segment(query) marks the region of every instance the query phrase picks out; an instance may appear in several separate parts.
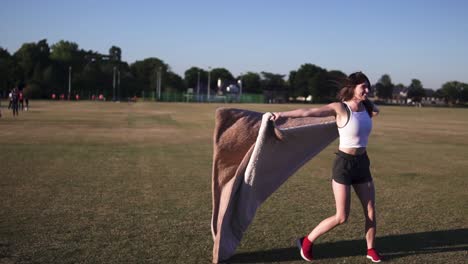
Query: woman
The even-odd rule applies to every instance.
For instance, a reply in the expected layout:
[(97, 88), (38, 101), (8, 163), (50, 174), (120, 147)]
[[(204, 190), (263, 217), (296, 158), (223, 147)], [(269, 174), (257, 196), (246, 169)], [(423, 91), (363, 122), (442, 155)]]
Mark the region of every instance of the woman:
[(367, 243), (367, 257), (374, 262), (380, 262), (381, 258), (375, 248), (376, 223), (375, 214), (375, 191), (369, 167), (370, 163), (366, 150), (369, 135), (372, 128), (372, 117), (378, 115), (379, 109), (367, 99), (370, 87), (369, 79), (361, 72), (356, 72), (347, 77), (345, 86), (340, 91), (338, 95), (340, 102), (335, 102), (319, 108), (299, 109), (286, 112), (273, 112), (272, 121), (280, 118), (317, 117), (335, 116), (340, 140), (339, 147), (332, 171), (332, 186), (336, 207), (336, 214), (325, 219), (314, 228), (309, 235), (298, 240), (298, 244), (302, 258), (307, 261), (313, 261), (312, 247), (315, 240), (338, 225), (343, 224), (347, 220), (350, 210), (350, 186), (352, 185), (363, 206), (365, 218), (365, 235)]

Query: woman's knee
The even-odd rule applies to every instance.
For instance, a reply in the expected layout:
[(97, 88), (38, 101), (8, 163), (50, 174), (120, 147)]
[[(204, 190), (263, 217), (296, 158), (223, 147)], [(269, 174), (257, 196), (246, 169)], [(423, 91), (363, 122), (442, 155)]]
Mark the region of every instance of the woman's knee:
[(341, 224), (347, 223), (346, 222), (348, 218), (348, 214), (336, 214), (335, 217), (336, 223), (340, 225)]

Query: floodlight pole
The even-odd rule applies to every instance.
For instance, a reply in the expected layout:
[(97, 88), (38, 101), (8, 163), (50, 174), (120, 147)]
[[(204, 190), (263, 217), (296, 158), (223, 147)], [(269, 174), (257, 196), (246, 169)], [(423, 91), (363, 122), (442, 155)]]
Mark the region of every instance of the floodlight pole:
[(240, 76), (238, 81), (239, 87), (239, 101), (241, 101), (242, 93), (242, 84), (243, 86), (242, 81), (242, 73), (240, 73)]
[(120, 83), (120, 70), (118, 70), (117, 73), (118, 76), (117, 81), (118, 91), (118, 95), (119, 101), (121, 100), (121, 96)]
[(115, 93), (116, 89), (115, 90), (116, 86), (115, 88), (116, 84), (116, 68), (114, 65), (113, 70), (113, 101), (117, 100), (116, 99)]
[(156, 74), (156, 90), (154, 92), (154, 101), (156, 101), (158, 96), (159, 84), (159, 74), (158, 70), (155, 70)]
[(210, 77), (211, 73), (211, 67), (208, 67), (208, 89), (207, 93), (208, 97), (208, 103), (210, 100), (210, 83), (211, 75)]
[(68, 80), (69, 78), (69, 82), (68, 89), (69, 87), (68, 92), (68, 100), (70, 100), (71, 94), (71, 74), (72, 66), (69, 66), (69, 76)]
[(158, 91), (157, 97), (159, 101), (161, 97), (161, 87), (162, 71), (162, 67), (159, 67), (158, 75), (157, 80), (157, 93)]
[(200, 70), (198, 70), (197, 86), (197, 100), (199, 96), (200, 82)]

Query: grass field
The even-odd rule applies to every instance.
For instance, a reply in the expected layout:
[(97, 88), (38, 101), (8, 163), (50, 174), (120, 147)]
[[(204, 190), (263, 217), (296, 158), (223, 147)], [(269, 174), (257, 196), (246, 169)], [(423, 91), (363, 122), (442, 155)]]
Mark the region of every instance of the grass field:
[[(14, 119), (3, 103), (3, 116), (0, 121), (0, 263), (211, 263), (212, 239), (210, 232), (212, 139), (215, 108), (225, 106), (259, 111), (288, 110), (301, 105), (246, 105), (189, 104), (66, 102), (31, 101), (31, 110)], [(466, 263), (468, 256), (468, 109), (381, 107), (382, 114), (376, 119), (368, 150), (376, 186), (378, 227), (377, 245), (389, 263)], [(242, 241), (231, 263), (303, 263), (294, 245), (294, 239), (307, 233), (322, 219), (334, 213), (334, 205), (330, 183), (330, 173), (337, 141), (305, 166), (264, 203)], [(364, 221), (361, 206), (353, 193), (351, 214), (348, 222), (320, 238), (315, 247), (317, 263), (365, 263)]]

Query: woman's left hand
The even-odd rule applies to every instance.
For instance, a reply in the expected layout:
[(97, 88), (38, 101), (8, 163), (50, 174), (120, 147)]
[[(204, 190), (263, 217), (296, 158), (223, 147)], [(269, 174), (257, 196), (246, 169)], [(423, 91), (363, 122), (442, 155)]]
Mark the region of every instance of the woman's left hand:
[(280, 113), (278, 112), (269, 112), (273, 115), (270, 117), (270, 120), (275, 121), (279, 119), (280, 115)]

